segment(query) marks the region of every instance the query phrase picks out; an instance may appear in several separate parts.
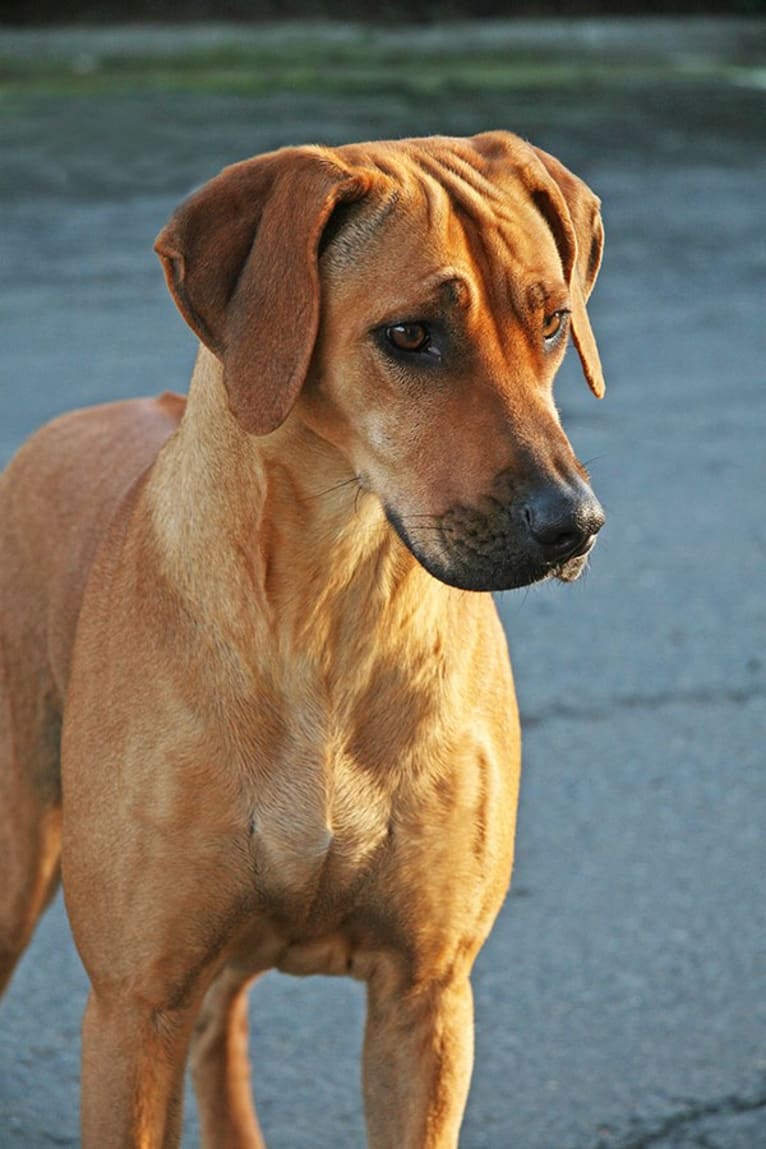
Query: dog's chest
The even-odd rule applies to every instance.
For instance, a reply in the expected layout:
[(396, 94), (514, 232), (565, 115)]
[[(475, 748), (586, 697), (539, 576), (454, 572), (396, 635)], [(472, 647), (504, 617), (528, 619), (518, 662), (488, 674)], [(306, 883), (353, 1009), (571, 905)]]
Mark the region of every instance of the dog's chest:
[(261, 758), (251, 796), (251, 847), (258, 898), (281, 915), (303, 919), (346, 912), (353, 908), (354, 896), (387, 846), (404, 779), (412, 775), (438, 730), (438, 694), (429, 677), (418, 685), (403, 682), (401, 668), (382, 653), (361, 673), (357, 664), (341, 674), (336, 666), (333, 681), (322, 677), (312, 662), (282, 679), (281, 690), (270, 695), (280, 720), (272, 726), (273, 736), (257, 745)]
[(346, 755), (330, 744), (294, 755), (293, 761), (279, 764), (260, 787), (253, 804), (250, 823), (251, 843), (259, 899), (280, 915), (304, 921), (324, 914), (332, 907), (335, 912), (351, 899), (354, 891), (368, 871), (378, 849), (388, 836), (391, 798)]

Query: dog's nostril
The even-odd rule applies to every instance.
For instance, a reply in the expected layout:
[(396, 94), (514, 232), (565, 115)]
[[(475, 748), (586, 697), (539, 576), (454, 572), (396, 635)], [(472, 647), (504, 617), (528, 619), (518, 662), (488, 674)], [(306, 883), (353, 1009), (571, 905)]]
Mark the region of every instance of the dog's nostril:
[(549, 562), (555, 562), (586, 553), (593, 544), (596, 535), (604, 524), (604, 514), (594, 497), (583, 500), (546, 494), (540, 494), (528, 501), (523, 510), (530, 535), (545, 560)]
[(546, 546), (558, 549), (565, 549), (574, 545), (578, 542), (581, 537), (581, 533), (574, 529), (565, 529), (561, 530), (555, 530), (538, 535), (538, 539)]
[(562, 557), (574, 553), (587, 542), (592, 532), (579, 529), (573, 525), (563, 527), (559, 525), (547, 526), (541, 529), (530, 524), (531, 533), (536, 541), (549, 557)]

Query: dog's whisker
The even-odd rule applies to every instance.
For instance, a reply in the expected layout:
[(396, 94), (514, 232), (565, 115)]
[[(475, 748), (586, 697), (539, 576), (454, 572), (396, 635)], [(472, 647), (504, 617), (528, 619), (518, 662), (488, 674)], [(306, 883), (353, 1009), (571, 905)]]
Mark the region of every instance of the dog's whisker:
[(304, 497), (304, 501), (314, 500), (326, 497), (328, 495), (336, 493), (356, 484), (359, 490), (359, 479), (357, 475), (354, 475), (349, 478), (340, 481), (320, 491), (310, 493)]

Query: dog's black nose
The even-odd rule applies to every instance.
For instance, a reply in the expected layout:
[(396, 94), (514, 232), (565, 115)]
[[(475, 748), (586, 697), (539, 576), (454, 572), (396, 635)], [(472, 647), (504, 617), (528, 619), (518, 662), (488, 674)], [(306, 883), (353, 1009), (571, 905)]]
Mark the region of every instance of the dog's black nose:
[(525, 501), (524, 514), (532, 538), (544, 561), (551, 563), (557, 563), (586, 553), (592, 545), (605, 520), (604, 512), (589, 488), (582, 484), (576, 488), (564, 487), (544, 487), (530, 494)]

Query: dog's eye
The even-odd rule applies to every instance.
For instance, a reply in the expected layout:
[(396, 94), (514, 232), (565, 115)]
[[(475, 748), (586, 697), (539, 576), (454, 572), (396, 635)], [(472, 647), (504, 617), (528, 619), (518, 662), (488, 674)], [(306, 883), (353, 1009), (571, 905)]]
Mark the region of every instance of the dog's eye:
[(387, 341), (400, 351), (415, 353), (426, 351), (430, 347), (431, 336), (428, 327), (421, 323), (402, 323), (385, 328), (385, 334)]
[(542, 332), (544, 340), (547, 342), (554, 340), (562, 331), (569, 313), (568, 309), (559, 309), (544, 318)]

